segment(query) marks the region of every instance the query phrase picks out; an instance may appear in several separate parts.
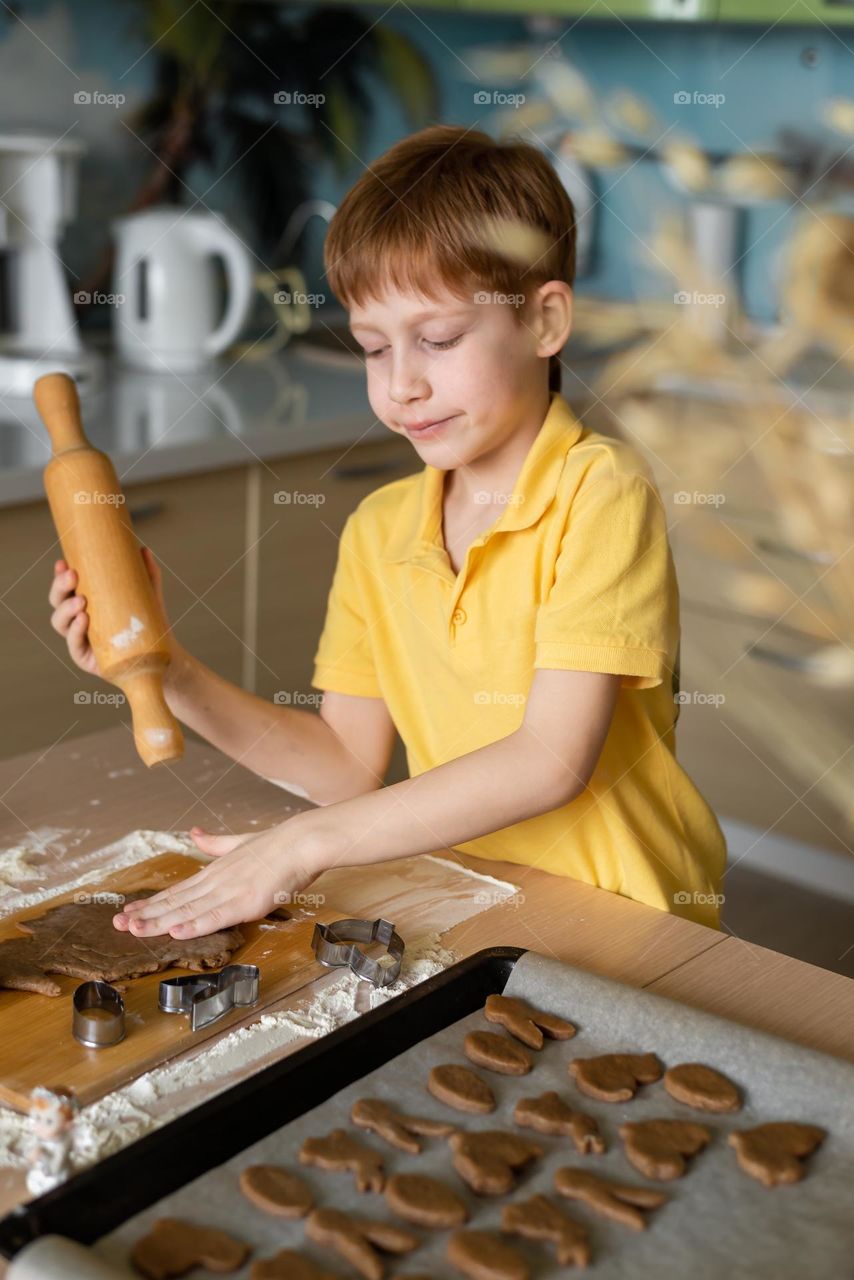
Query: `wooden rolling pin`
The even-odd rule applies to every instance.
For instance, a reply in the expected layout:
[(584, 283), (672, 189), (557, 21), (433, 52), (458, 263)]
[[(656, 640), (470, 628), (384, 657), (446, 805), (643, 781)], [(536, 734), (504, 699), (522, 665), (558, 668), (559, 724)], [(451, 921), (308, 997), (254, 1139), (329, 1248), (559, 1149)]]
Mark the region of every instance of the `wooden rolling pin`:
[(90, 445), (84, 433), (75, 383), (66, 373), (51, 373), (35, 381), (34, 401), (52, 440), (53, 457), (44, 470), (45, 489), (64, 558), (78, 574), (77, 592), (85, 596), (89, 623), (88, 635), (102, 677), (122, 690), (131, 708), (136, 749), (147, 766), (182, 757), (183, 735), (163, 696), (162, 680), (170, 658), (159, 607), (132, 525), (116, 472), (108, 456)]

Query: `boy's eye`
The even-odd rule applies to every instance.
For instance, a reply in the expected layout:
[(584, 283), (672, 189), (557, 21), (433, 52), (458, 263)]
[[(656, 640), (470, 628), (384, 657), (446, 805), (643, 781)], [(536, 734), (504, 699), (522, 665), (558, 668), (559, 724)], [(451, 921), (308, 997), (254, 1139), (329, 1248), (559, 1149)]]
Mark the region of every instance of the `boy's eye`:
[(386, 348), (379, 348), (374, 350), (364, 352), (366, 360), (380, 355)]
[(450, 339), (438, 342), (427, 340), (429, 346), (437, 350), (443, 350), (448, 349), (456, 345), (461, 339), (462, 335), (458, 335)]

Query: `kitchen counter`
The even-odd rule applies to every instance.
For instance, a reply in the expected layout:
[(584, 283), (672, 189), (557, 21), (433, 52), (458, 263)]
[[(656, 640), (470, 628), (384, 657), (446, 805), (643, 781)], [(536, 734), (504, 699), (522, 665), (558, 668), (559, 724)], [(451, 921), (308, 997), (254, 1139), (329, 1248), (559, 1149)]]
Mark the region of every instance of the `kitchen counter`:
[[(854, 1062), (854, 981), (570, 878), (556, 877), (535, 868), (474, 858), (446, 849), (436, 852), (486, 876), (516, 883), (522, 892), (452, 928), (441, 941), (461, 957), (491, 945), (513, 945), (533, 949), (620, 981), (654, 991)], [(285, 811), (312, 807), (308, 802), (252, 773), (188, 733), (183, 759), (148, 771), (136, 755), (129, 726), (123, 725), (0, 761), (0, 794), (5, 798), (0, 824), (0, 849), (8, 848), (37, 827), (84, 828), (88, 835), (78, 851), (97, 849), (139, 828), (186, 831), (196, 823), (209, 830), (247, 831), (256, 824), (260, 830), (282, 819)], [(360, 895), (382, 909), (386, 864), (360, 869)], [(329, 889), (339, 872), (328, 873), (313, 884), (313, 889)]]
[[(83, 418), (89, 440), (111, 457), (123, 485), (222, 468), (261, 459), (268, 459), (386, 438), (389, 430), (375, 420), (366, 395), (362, 364), (346, 355), (325, 357), (293, 345), (274, 356), (258, 360), (248, 357), (192, 374), (156, 373), (126, 368), (108, 359), (103, 386), (82, 401)], [(42, 472), (51, 455), (47, 433), (30, 399), (0, 398), (0, 506), (39, 500), (44, 496)]]
[[(572, 879), (557, 878), (533, 868), (466, 857), (451, 850), (439, 850), (443, 865), (514, 883), (519, 891), (495, 905), (486, 905), (442, 934), (441, 947), (461, 958), (491, 945), (512, 945), (531, 949), (559, 960), (854, 1061), (854, 982)], [(62, 831), (79, 830), (75, 859), (141, 828), (186, 832), (192, 824), (241, 831), (267, 827), (291, 811), (308, 807), (307, 802), (246, 770), (189, 735), (183, 760), (149, 771), (138, 761), (129, 727), (122, 725), (0, 762), (0, 795), (5, 796), (0, 827), (0, 849), (8, 849), (45, 824)], [(403, 936), (412, 939), (423, 925), (424, 899), (400, 887), (399, 862), (327, 873), (310, 886), (359, 916), (391, 915)], [(227, 1078), (185, 1090), (172, 1114), (182, 1112), (305, 1043), (297, 1040), (231, 1070)], [(23, 1170), (5, 1168), (0, 1177), (0, 1215), (28, 1199)], [(327, 974), (263, 1010), (264, 1015), (304, 1010), (306, 999), (320, 995), (334, 975)], [(209, 1049), (234, 1028), (230, 1027), (202, 1048)], [(258, 1021), (250, 1012), (243, 1025)], [(0, 1277), (8, 1267), (0, 1258)], [(3, 906), (14, 908), (8, 895)]]

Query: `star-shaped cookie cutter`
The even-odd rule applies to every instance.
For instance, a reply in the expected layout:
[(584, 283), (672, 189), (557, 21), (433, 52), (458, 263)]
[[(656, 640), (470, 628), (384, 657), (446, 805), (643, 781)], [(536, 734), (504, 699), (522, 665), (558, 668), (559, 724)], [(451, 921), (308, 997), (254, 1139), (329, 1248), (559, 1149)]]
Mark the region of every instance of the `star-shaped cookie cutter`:
[[(368, 981), (378, 988), (394, 983), (400, 972), (405, 944), (392, 923), (382, 918), (372, 919), (341, 919), (329, 924), (315, 924), (311, 945), (318, 961), (328, 967), (348, 967), (360, 978)], [(359, 944), (369, 944), (378, 942), (386, 948), (385, 953), (378, 956), (368, 956)]]
[(191, 1018), (191, 1030), (196, 1031), (211, 1024), (235, 1007), (251, 1006), (259, 997), (260, 973), (258, 966), (250, 964), (229, 964), (220, 971), (179, 976), (161, 980), (159, 985), (158, 1006), (162, 1012), (190, 1014)]

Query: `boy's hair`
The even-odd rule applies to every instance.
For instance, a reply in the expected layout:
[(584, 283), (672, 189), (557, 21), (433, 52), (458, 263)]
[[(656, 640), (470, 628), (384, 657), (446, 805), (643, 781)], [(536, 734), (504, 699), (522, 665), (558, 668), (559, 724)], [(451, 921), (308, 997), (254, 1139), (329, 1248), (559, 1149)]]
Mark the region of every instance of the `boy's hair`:
[[(328, 284), (347, 309), (379, 296), (387, 286), (433, 298), (443, 287), (459, 298), (472, 299), (477, 292), (521, 296), (553, 278), (573, 285), (575, 271), (576, 231), (573, 204), (546, 155), (531, 145), (517, 140), (498, 141), (483, 132), (436, 124), (400, 141), (381, 156), (350, 189), (331, 221), (323, 250)], [(535, 229), (536, 250), (524, 258), (504, 256), (484, 230), (492, 221)], [(561, 391), (561, 367), (558, 355), (549, 360), (549, 389)]]

